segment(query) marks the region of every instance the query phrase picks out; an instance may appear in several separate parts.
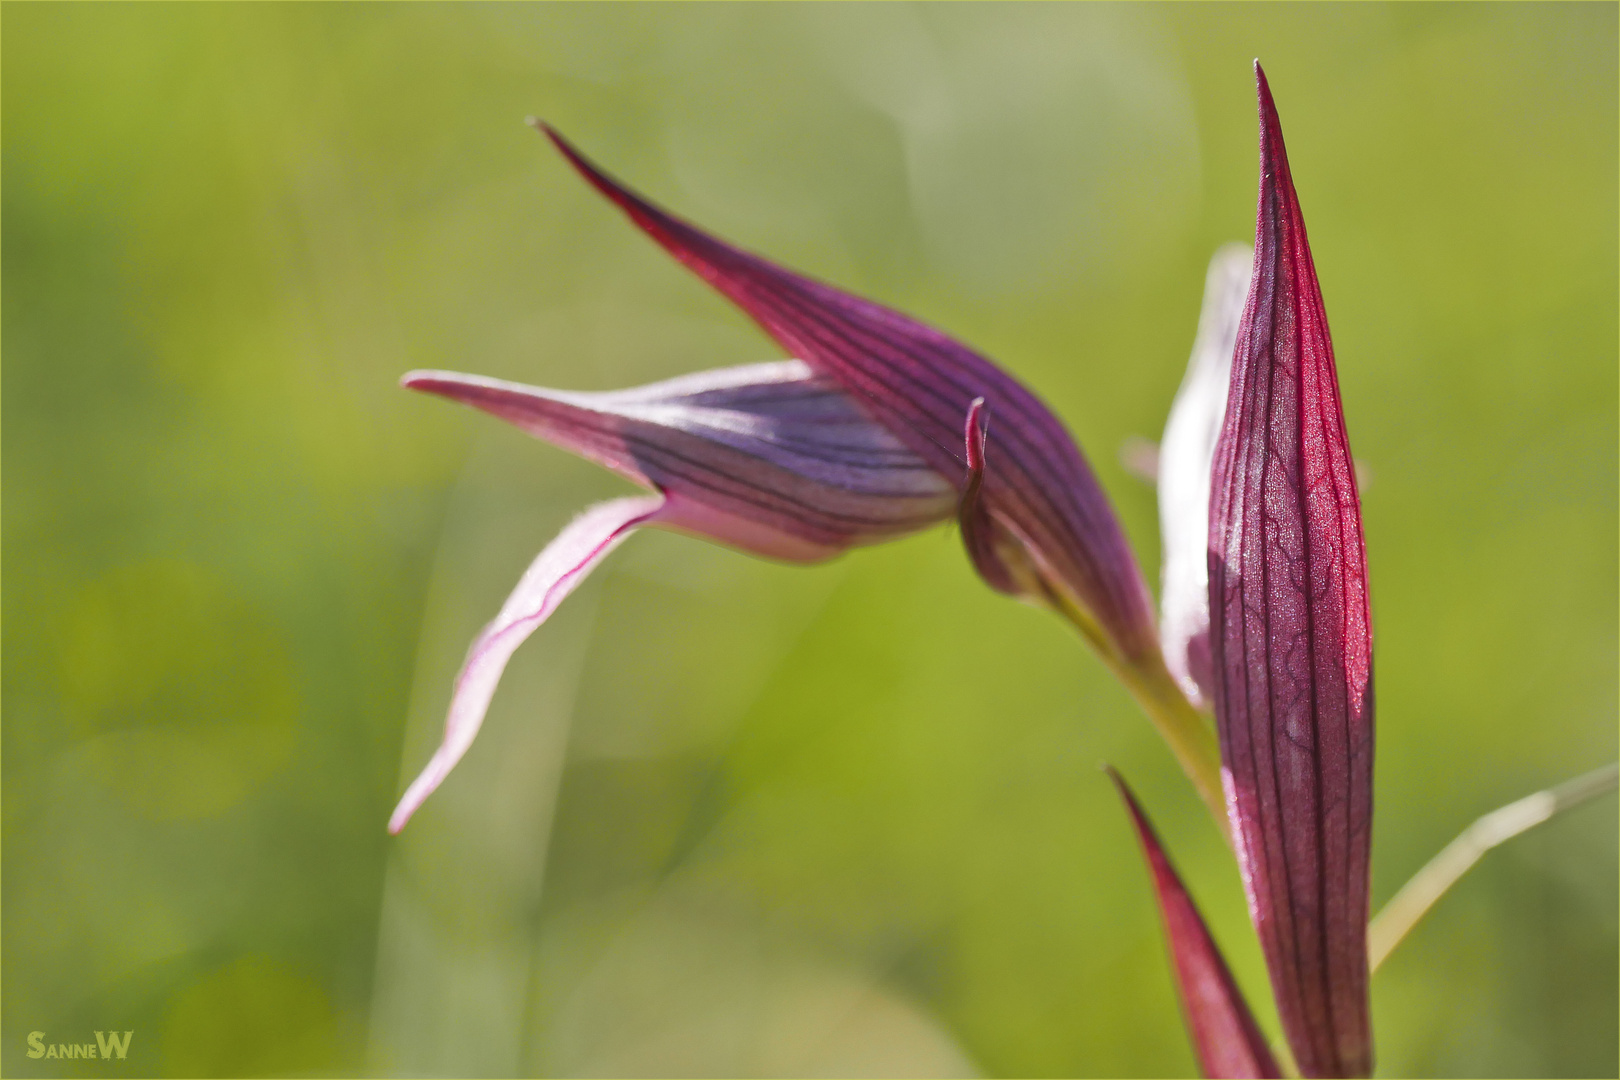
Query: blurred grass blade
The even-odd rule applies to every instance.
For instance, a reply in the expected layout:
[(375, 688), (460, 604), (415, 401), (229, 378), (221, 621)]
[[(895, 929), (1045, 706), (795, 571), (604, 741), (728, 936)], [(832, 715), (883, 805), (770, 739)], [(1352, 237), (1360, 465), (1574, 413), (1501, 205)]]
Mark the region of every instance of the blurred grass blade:
[(1369, 968), (1376, 970), (1421, 918), (1487, 851), (1571, 808), (1616, 789), (1620, 776), (1620, 764), (1612, 763), (1556, 786), (1533, 794), (1480, 817), (1414, 875), (1381, 910), (1368, 927)]
[(1150, 869), (1172, 959), (1179, 998), (1201, 1071), (1208, 1077), (1278, 1077), (1282, 1075), (1267, 1043), (1207, 927), (1130, 788), (1114, 769), (1107, 770), (1127, 806)]

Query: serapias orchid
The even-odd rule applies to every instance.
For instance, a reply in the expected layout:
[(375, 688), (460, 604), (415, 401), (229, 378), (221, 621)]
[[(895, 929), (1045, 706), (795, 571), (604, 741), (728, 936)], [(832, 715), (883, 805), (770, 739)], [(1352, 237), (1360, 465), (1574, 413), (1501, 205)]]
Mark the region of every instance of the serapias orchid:
[[(1371, 626), (1360, 502), (1322, 299), (1271, 93), (1259, 63), (1260, 177), (1255, 247), (1221, 250), (1210, 266), (1196, 344), (1156, 457), (1165, 562), (1160, 625), (1155, 627), (1146, 588), (1114, 514), (1074, 441), (1038, 398), (979, 354), (913, 319), (743, 252), (662, 211), (599, 170), (550, 129), (537, 124), (585, 178), (674, 256), (744, 310), (795, 359), (716, 370), (613, 393), (568, 393), (451, 372), (412, 372), (403, 384), (477, 407), (615, 471), (652, 492), (587, 509), (539, 554), (497, 617), (475, 641), (453, 691), (443, 742), (389, 821), (396, 833), (470, 747), (511, 653), (630, 532), (645, 525), (681, 530), (771, 558), (807, 563), (956, 519), (973, 566), (996, 589), (1055, 609), (1075, 623), (1154, 720), (1231, 840), (1292, 1060), (1306, 1077), (1370, 1074), (1368, 917), (1373, 743)], [(1215, 942), (1134, 795), (1112, 771), (1147, 858), (1198, 1063), (1207, 1076), (1277, 1077), (1278, 1064)], [(1381, 916), (1373, 953), (1380, 958), (1485, 848), (1617, 783), (1613, 766), (1489, 814), (1437, 857)]]
[[(1197, 350), (1171, 422), (1189, 436), (1161, 452), (1161, 481), (1208, 468), (1206, 607), (1182, 600), (1180, 622), (1171, 622), (1171, 576), (1166, 573), (1166, 646), (1188, 658), (1181, 669), (1215, 707), (1232, 837), (1253, 923), (1260, 939), (1285, 1035), (1301, 1072), (1307, 1076), (1366, 1076), (1372, 1068), (1367, 947), (1373, 744), (1371, 629), (1359, 496), (1345, 429), (1328, 326), (1274, 102), (1263, 72), (1256, 63), (1260, 124), (1260, 185), (1252, 271), (1232, 350), (1224, 402), (1203, 369)], [(1235, 293), (1216, 260), (1209, 293), (1224, 311)], [(1210, 463), (1206, 420), (1216, 412), (1221, 418)], [(1189, 496), (1181, 509), (1195, 520), (1199, 509)], [(1207, 665), (1194, 644), (1207, 635)], [(1167, 555), (1174, 539), (1166, 513)]]
[(446, 372), (412, 373), (404, 385), (469, 403), (600, 463), (657, 493), (599, 505), (574, 522), (536, 559), (501, 612), (475, 641), (454, 689), (442, 745), (400, 802), (389, 824), (396, 833), (468, 750), (511, 652), (627, 533), (643, 525), (679, 529), (769, 557), (810, 562), (956, 517), (975, 568), (997, 590), (1052, 607), (1072, 621), (1144, 705), (1204, 798), (1220, 814), (1221, 798), (1213, 734), (1187, 701), (1163, 662), (1148, 590), (1112, 508), (1064, 425), (1031, 392), (978, 353), (914, 319), (739, 250), (666, 213), (602, 172), (547, 126), (537, 124), (586, 179), (672, 254), (747, 313), (796, 360), (707, 373), (612, 394), (570, 394)]

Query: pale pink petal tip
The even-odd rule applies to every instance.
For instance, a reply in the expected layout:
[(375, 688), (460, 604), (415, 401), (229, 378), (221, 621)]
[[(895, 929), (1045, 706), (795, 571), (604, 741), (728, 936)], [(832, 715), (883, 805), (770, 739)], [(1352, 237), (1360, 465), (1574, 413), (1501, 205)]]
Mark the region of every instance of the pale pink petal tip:
[(508, 660), (518, 645), (539, 627), (592, 569), (638, 526), (649, 523), (665, 505), (661, 495), (617, 499), (589, 508), (567, 526), (535, 559), (499, 613), (474, 642), (455, 684), (443, 741), (425, 769), (409, 787), (389, 821), (388, 831), (397, 835), (416, 810), (442, 782), (473, 742)]

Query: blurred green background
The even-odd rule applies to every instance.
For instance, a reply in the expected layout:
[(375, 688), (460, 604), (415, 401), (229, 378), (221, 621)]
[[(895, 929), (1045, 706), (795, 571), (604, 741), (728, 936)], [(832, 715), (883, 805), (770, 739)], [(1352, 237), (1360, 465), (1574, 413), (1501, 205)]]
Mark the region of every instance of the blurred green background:
[[(1617, 756), (1617, 30), (1615, 5), (229, 6), (6, 5), (3, 10), (3, 1005), (0, 1066), (7, 1074), (1158, 1075), (1192, 1071), (1143, 865), (1100, 763), (1113, 762), (1136, 784), (1269, 1028), (1276, 1028), (1235, 871), (1209, 821), (1143, 718), (1064, 623), (983, 588), (947, 529), (808, 569), (777, 566), (666, 533), (636, 535), (516, 656), (477, 746), (397, 841), (382, 829), (395, 797), (435, 744), (456, 665), (533, 555), (575, 511), (628, 486), (486, 417), (395, 388), (406, 368), (447, 367), (568, 388), (613, 388), (780, 352), (588, 190), (521, 120), (538, 113), (651, 197), (749, 247), (920, 316), (980, 347), (1038, 389), (1078, 434), (1156, 580), (1154, 493), (1118, 464), (1124, 439), (1157, 436), (1192, 340), (1206, 259), (1222, 242), (1252, 238), (1257, 156), (1250, 59), (1263, 58), (1279, 102), (1336, 340), (1351, 440), (1373, 479), (1365, 494), (1380, 681), (1374, 905), (1478, 814)], [(1380, 1071), (1389, 1075), (1614, 1075), (1617, 1069), (1616, 810), (1611, 796), (1492, 853), (1404, 944), (1373, 982)], [(26, 1034), (79, 1044), (102, 1028), (136, 1032), (124, 1062), (26, 1059)]]

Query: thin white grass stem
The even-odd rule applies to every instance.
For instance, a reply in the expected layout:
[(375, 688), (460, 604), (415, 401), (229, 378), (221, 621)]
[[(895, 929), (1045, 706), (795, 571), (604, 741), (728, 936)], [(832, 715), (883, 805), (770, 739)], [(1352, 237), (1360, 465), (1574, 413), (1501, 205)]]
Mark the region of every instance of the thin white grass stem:
[(1368, 933), (1369, 964), (1374, 971), (1438, 899), (1470, 869), (1488, 850), (1568, 809), (1604, 793), (1615, 790), (1620, 776), (1620, 764), (1612, 763), (1547, 790), (1540, 791), (1480, 817), (1411, 878), (1371, 921)]

